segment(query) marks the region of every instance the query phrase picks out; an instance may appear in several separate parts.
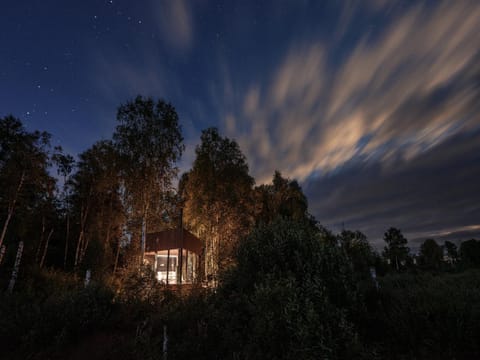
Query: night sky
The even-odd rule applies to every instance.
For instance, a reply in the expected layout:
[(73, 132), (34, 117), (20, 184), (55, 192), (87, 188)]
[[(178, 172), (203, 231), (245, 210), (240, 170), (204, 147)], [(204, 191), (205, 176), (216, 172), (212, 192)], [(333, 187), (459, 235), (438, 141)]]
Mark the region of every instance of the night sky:
[(324, 225), (336, 231), (344, 227), (364, 231), (373, 243), (380, 245), (383, 232), (390, 226), (399, 227), (409, 239), (411, 248), (426, 238), (457, 240), (480, 236), (480, 1), (279, 1), (81, 0), (3, 1), (0, 13), (0, 116), (12, 114), (20, 118), (30, 130), (45, 130), (53, 134), (53, 142), (75, 156), (98, 140), (110, 137), (115, 126), (115, 115), (117, 106), (138, 94), (163, 98), (173, 103), (179, 113), (187, 148), (180, 167), (185, 171), (190, 167), (201, 130), (216, 125), (223, 134), (237, 140), (246, 156), (257, 184), (269, 181), (276, 168), (284, 175), (299, 180), (309, 199), (310, 211)]

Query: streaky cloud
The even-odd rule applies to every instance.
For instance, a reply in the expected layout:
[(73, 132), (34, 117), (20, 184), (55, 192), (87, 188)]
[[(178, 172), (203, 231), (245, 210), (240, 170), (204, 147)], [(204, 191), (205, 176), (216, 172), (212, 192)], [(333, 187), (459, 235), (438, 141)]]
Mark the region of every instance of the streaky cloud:
[[(471, 131), (479, 122), (479, 86), (474, 80), (479, 74), (478, 67), (480, 40), (478, 33), (480, 14), (480, 3), (472, 1), (451, 2), (444, 1), (428, 6), (424, 3), (414, 4), (393, 18), (392, 22), (379, 34), (366, 33), (340, 63), (332, 65), (331, 54), (337, 44), (328, 44), (313, 40), (298, 40), (287, 52), (265, 81), (256, 81), (247, 86), (241, 104), (232, 106), (234, 113), (224, 125), (230, 135), (237, 138), (253, 165), (252, 169), (260, 181), (267, 180), (275, 168), (282, 170), (286, 175), (304, 180), (314, 173), (326, 173), (334, 171), (353, 159), (360, 161), (378, 161), (388, 167), (394, 157), (401, 156), (408, 162), (431, 148), (437, 146), (455, 134)], [(385, 2), (380, 2), (372, 7), (377, 11), (385, 9)]]

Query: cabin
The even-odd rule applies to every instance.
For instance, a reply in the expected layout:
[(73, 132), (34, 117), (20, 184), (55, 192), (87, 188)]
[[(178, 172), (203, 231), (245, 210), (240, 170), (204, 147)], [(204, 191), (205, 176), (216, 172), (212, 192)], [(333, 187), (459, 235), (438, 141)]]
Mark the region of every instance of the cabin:
[(147, 234), (145, 244), (144, 262), (151, 266), (158, 281), (168, 285), (192, 284), (197, 282), (199, 277), (200, 258), (202, 251), (202, 247), (200, 239), (182, 227), (175, 229), (171, 229)]

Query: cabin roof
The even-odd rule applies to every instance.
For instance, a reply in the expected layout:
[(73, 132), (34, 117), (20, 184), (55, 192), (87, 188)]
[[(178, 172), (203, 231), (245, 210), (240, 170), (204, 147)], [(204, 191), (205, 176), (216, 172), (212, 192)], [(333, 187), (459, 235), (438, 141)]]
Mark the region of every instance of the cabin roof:
[(175, 229), (171, 229), (153, 233), (148, 233), (146, 236), (145, 252), (155, 252), (163, 250), (182, 248), (195, 253), (201, 256), (202, 248), (201, 240), (184, 228), (179, 228)]

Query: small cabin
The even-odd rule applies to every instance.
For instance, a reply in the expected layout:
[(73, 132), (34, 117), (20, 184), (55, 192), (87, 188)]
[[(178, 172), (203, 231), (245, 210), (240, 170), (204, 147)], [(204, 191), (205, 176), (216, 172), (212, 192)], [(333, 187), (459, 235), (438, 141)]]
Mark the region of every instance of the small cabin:
[(144, 261), (152, 267), (156, 277), (159, 281), (168, 285), (193, 284), (198, 280), (202, 247), (200, 239), (182, 227), (183, 228), (172, 229), (146, 234)]

